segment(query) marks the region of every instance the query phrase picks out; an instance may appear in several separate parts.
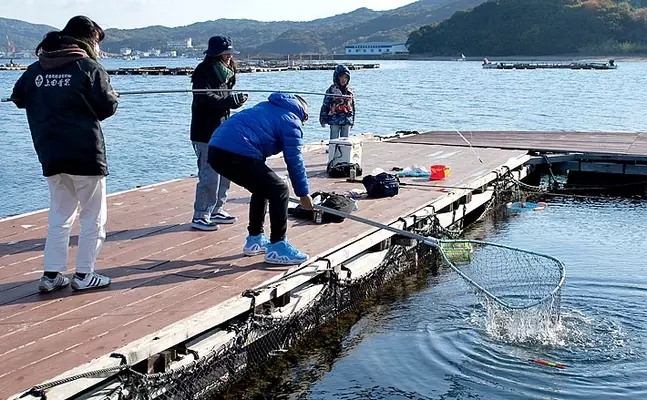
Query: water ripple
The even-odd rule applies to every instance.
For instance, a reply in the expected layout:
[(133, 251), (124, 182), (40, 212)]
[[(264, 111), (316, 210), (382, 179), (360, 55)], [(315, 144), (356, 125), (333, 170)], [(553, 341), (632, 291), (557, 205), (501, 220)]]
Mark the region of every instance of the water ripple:
[[(529, 245), (566, 261), (568, 278), (561, 299), (561, 319), (540, 329), (530, 324), (524, 327), (528, 334), (523, 341), (511, 339), (490, 328), (487, 313), (457, 276), (448, 270), (430, 280), (429, 287), (363, 321), (367, 333), (346, 354), (333, 363), (328, 373), (313, 384), (308, 393), (308, 399), (355, 398), (387, 399), (394, 398), (455, 399), (475, 398), (492, 399), (574, 399), (643, 398), (647, 395), (647, 357), (644, 326), (647, 322), (647, 306), (644, 302), (647, 279), (641, 272), (646, 247), (636, 247), (635, 236), (642, 240), (642, 225), (629, 223), (634, 211), (644, 213), (645, 206), (629, 202), (605, 200), (596, 202), (575, 202), (562, 207), (555, 207), (548, 213), (526, 213), (501, 221), (486, 220), (467, 234), (516, 246)], [(534, 359), (563, 363), (567, 368), (559, 369), (533, 363)], [(601, 249), (592, 248), (591, 243), (605, 243)]]

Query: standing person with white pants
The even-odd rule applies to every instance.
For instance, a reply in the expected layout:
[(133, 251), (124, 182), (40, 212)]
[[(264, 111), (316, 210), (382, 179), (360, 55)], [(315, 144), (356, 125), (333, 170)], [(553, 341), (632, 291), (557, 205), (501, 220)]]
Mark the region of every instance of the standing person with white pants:
[(68, 286), (71, 281), (62, 274), (67, 270), (68, 249), (71, 230), (79, 206), (80, 226), (76, 271), (71, 280), (72, 290), (83, 290), (104, 287), (110, 284), (110, 278), (94, 272), (96, 259), (106, 237), (107, 208), (106, 193), (106, 177), (108, 173), (103, 135), (100, 122), (116, 113), (118, 95), (112, 90), (107, 73), (97, 61), (98, 45), (104, 38), (104, 31), (92, 20), (84, 16), (77, 16), (70, 19), (62, 31), (49, 32), (35, 50), (39, 60), (30, 65), (15, 85), (11, 99), (20, 108), (25, 108), (35, 148), (50, 190), (49, 224), (44, 255), (44, 273), (39, 282), (39, 291), (49, 293)]

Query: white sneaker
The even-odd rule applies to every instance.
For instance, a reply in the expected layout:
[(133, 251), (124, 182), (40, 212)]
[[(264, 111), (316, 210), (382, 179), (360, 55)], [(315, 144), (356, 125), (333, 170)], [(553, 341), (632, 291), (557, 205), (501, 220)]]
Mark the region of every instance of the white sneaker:
[(213, 222), (219, 224), (232, 224), (236, 222), (237, 218), (233, 216), (232, 216), (227, 212), (223, 210), (221, 212), (214, 214), (211, 215), (211, 222)]
[(192, 228), (204, 231), (215, 231), (219, 229), (219, 226), (214, 222), (209, 220), (203, 219), (193, 219), (191, 225)]
[(76, 291), (92, 289), (101, 288), (109, 285), (111, 282), (110, 278), (99, 274), (95, 272), (87, 273), (84, 279), (81, 279), (78, 275), (74, 274), (71, 285), (72, 289)]
[(69, 279), (58, 272), (58, 275), (54, 278), (49, 278), (43, 275), (40, 279), (39, 284), (39, 291), (42, 293), (50, 293), (68, 286), (70, 283)]

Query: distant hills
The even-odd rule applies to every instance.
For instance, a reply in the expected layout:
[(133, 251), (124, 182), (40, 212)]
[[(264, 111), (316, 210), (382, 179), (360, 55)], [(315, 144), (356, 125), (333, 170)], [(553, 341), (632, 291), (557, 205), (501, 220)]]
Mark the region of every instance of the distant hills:
[(17, 51), (33, 51), (38, 43), (41, 41), (45, 33), (56, 28), (47, 25), (33, 24), (19, 20), (4, 18), (0, 17), (0, 51), (5, 52), (10, 51), (8, 48), (10, 41)]
[[(153, 26), (136, 29), (108, 29), (102, 47), (104, 51), (115, 53), (124, 47), (140, 50), (158, 49), (167, 51), (167, 42), (191, 39), (196, 49), (204, 48), (210, 36), (220, 34), (231, 35), (235, 47), (245, 55), (326, 54), (343, 54), (345, 45), (377, 41), (407, 42), (411, 54), (457, 57), (462, 53), (468, 56), (532, 56), (566, 54), (601, 55), (647, 53), (647, 8), (635, 8), (630, 4), (639, 5), (641, 0), (421, 0), (396, 9), (381, 12), (362, 7), (352, 12), (306, 22), (281, 21), (265, 22), (242, 19), (221, 19), (172, 28), (160, 26)], [(18, 51), (32, 51), (46, 32), (55, 28), (0, 17), (0, 51), (6, 51), (7, 36)]]
[(413, 32), (408, 39), (409, 50), (413, 53), (422, 53), (432, 56), (450, 56), (460, 52), (472, 55), (499, 56), (519, 55), (524, 56), (567, 54), (602, 55), (647, 53), (647, 8), (633, 8), (627, 0), (490, 0), (470, 10), (457, 12), (450, 18), (439, 23), (425, 26)]
[[(242, 19), (220, 19), (171, 28), (160, 26), (153, 26), (135, 29), (108, 29), (102, 47), (106, 51), (117, 53), (122, 46), (140, 50), (147, 50), (152, 48), (166, 49), (167, 41), (191, 38), (195, 47), (205, 47), (210, 35), (225, 34), (231, 36), (235, 47), (245, 54), (278, 54), (317, 53), (321, 54), (342, 53), (345, 45), (373, 41), (392, 41), (405, 42), (411, 32), (422, 26), (439, 22), (450, 17), (457, 11), (474, 7), (486, 0), (420, 0), (396, 9), (385, 11), (376, 11), (366, 8), (361, 8), (351, 12), (306, 22), (279, 21), (275, 22), (264, 22)], [(56, 28), (43, 25), (36, 25), (21, 21), (0, 18), (0, 50), (5, 50), (1, 40), (7, 36), (19, 51), (32, 51), (45, 33)]]

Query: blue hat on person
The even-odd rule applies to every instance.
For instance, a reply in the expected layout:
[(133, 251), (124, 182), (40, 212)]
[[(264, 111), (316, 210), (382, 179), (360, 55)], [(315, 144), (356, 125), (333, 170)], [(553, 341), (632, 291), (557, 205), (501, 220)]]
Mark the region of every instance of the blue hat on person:
[(214, 36), (209, 39), (208, 43), (208, 47), (204, 54), (211, 57), (216, 57), (223, 54), (239, 54), (239, 52), (234, 50), (233, 47), (232, 42), (230, 37), (220, 36)]

